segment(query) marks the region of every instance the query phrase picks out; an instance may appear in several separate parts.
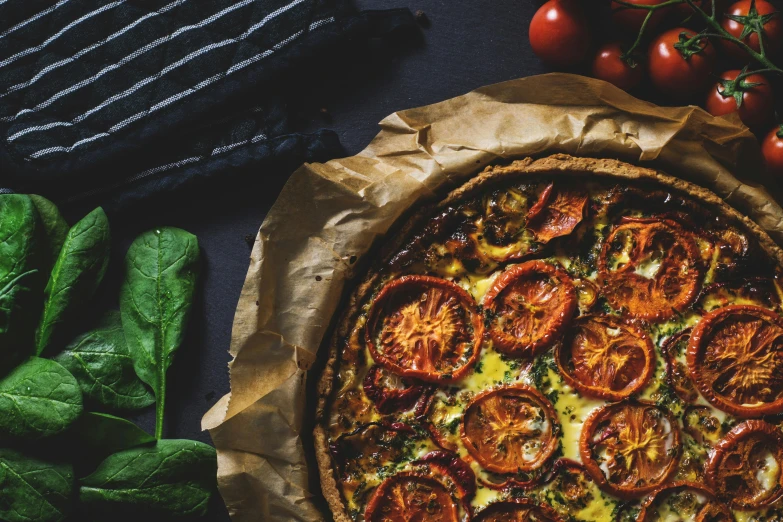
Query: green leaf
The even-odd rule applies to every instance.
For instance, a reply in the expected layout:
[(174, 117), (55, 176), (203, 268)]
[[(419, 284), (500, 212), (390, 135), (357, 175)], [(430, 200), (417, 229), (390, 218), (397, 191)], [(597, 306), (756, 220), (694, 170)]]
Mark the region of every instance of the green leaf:
[(39, 356), (54, 340), (58, 329), (82, 309), (93, 296), (104, 276), (108, 263), (111, 245), (109, 222), (103, 210), (99, 207), (89, 214), (70, 229), (54, 266), (45, 290), (45, 300), (43, 312), (36, 335), (36, 352)]
[(47, 262), (46, 266), (50, 269), (54, 264), (64, 243), (68, 233), (69, 227), (56, 205), (49, 200), (39, 195), (30, 195), (31, 200), (36, 208), (47, 239)]
[(72, 467), (68, 464), (48, 462), (28, 457), (16, 451), (0, 448), (0, 520), (8, 522), (58, 522), (64, 520), (71, 508), (71, 500), (74, 487), (74, 475)]
[(79, 498), (88, 513), (99, 518), (114, 518), (119, 513), (124, 518), (148, 517), (152, 520), (201, 516), (206, 513), (209, 501), (216, 488), (216, 454), (214, 448), (200, 442), (185, 440), (159, 440), (156, 445), (123, 451), (110, 456), (100, 465), (96, 471), (81, 481)]
[(122, 418), (106, 414), (94, 412), (85, 412), (76, 422), (69, 431), (78, 438), (79, 443), (89, 448), (92, 453), (98, 453), (104, 458), (114, 453), (154, 442), (156, 439), (130, 421)]
[(12, 371), (0, 381), (0, 436), (29, 439), (37, 439), (53, 435), (64, 431), (78, 418), (82, 411), (82, 398), (77, 381), (67, 370), (54, 361), (33, 357)]
[(165, 405), (167, 371), (172, 363), (174, 355), (183, 340), (195, 290), (198, 269), (199, 251), (197, 237), (183, 230), (174, 228), (163, 228), (142, 234), (133, 243), (127, 253), (125, 279), (121, 288), (120, 305), (123, 328), (137, 375), (153, 389), (156, 397), (156, 438), (161, 438)]
[(30, 353), (35, 317), (30, 308), (36, 305), (37, 292), (40, 292), (42, 277), (38, 270), (39, 255), (37, 241), (38, 215), (31, 199), (27, 195), (5, 194), (0, 196), (0, 366), (11, 366)]
[(85, 400), (111, 410), (134, 410), (143, 408), (155, 403), (155, 397), (137, 376), (133, 367), (133, 361), (130, 357), (123, 330), (119, 311), (111, 311), (104, 318), (99, 327), (78, 337), (66, 347), (67, 348), (54, 359), (72, 373), (80, 385)]

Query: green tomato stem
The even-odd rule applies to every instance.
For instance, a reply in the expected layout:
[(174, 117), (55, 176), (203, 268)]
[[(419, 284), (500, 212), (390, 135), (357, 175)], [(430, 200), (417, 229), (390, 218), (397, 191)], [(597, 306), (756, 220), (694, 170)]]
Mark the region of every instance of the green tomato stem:
[(161, 393), (156, 395), (156, 413), (155, 436), (156, 440), (161, 440), (163, 437), (165, 404), (166, 386), (166, 377), (165, 372), (162, 372)]

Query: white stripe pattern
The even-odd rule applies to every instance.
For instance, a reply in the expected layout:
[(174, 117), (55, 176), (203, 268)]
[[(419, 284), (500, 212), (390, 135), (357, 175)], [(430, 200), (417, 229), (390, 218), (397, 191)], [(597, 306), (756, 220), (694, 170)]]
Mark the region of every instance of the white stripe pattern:
[(72, 22), (40, 44), (15, 54), (1, 61), (0, 62), (0, 67), (4, 67), (20, 58), (39, 51), (74, 27), (86, 20), (101, 13), (118, 6), (125, 2), (125, 0), (119, 0), (105, 5), (84, 15)]
[(71, 0), (59, 0), (55, 5), (50, 7), (23, 21), (13, 26), (2, 33), (0, 33), (0, 39), (17, 30), (33, 22), (54, 11), (63, 5), (64, 5)]
[(48, 130), (55, 127), (71, 126), (84, 120), (91, 115), (119, 100), (127, 97), (143, 87), (156, 81), (165, 75), (198, 57), (208, 52), (243, 40), (281, 14), (304, 2), (306, 0), (295, 0), (289, 4), (280, 8), (264, 17), (261, 21), (252, 26), (239, 36), (208, 45), (187, 55), (179, 60), (170, 64), (155, 74), (141, 80), (121, 93), (116, 94), (105, 100), (97, 106), (77, 116), (69, 122), (52, 122), (43, 125), (28, 127), (11, 135), (6, 139), (9, 143), (26, 134)]
[[(184, 91), (158, 102), (148, 110), (140, 112), (116, 124), (110, 128), (108, 133), (103, 132), (78, 141), (69, 147), (59, 146), (45, 148), (30, 154), (30, 158), (36, 159), (55, 152), (69, 152), (84, 144), (106, 136), (140, 119), (198, 91), (227, 76), (267, 57), (302, 35), (305, 30), (301, 30), (276, 44), (270, 49), (245, 60), (234, 65), (225, 72), (217, 74)], [(334, 16), (326, 19), (319, 20), (310, 24), (308, 30), (313, 30), (326, 24), (334, 22)]]
[(130, 54), (122, 59), (118, 62), (102, 69), (96, 74), (69, 87), (57, 93), (48, 99), (40, 103), (31, 109), (24, 109), (20, 111), (15, 115), (0, 119), (0, 121), (6, 122), (15, 120), (20, 116), (27, 113), (36, 112), (43, 108), (47, 107), (62, 97), (67, 95), (92, 83), (102, 76), (123, 66), (136, 58), (162, 44), (170, 41), (178, 36), (194, 29), (202, 28), (210, 24), (229, 13), (257, 1), (255, 0), (243, 0), (222, 10), (199, 23), (181, 27), (171, 34), (157, 39)]
[(128, 184), (136, 182), (149, 176), (191, 164), (199, 162), (219, 154), (250, 143), (255, 143), (267, 139), (266, 135), (261, 133), (248, 140), (237, 142), (224, 146), (215, 148), (209, 155), (202, 155), (189, 157), (145, 170), (128, 178), (104, 188), (99, 188), (69, 199), (67, 202), (70, 202), (92, 196), (96, 194), (106, 192)]
[[(68, 64), (111, 41), (134, 28), (147, 19), (166, 13), (174, 8), (187, 2), (189, 0), (176, 0), (159, 9), (148, 13), (128, 25), (105, 38), (79, 51), (70, 57), (51, 64), (45, 67), (37, 73), (29, 80), (15, 85), (11, 87), (4, 93), (0, 95), (0, 99), (11, 93), (27, 87), (33, 84), (51, 71)], [(5, 0), (0, 0), (1, 3)]]

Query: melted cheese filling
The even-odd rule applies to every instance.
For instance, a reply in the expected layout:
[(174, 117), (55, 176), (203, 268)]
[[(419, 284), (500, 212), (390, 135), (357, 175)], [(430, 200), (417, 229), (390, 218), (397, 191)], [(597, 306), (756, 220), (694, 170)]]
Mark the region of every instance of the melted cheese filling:
[[(494, 480), (469, 454), (461, 441), (459, 428), (465, 406), (472, 396), (488, 389), (514, 383), (537, 386), (532, 367), (504, 356), (493, 349), (491, 340), (484, 341), (480, 358), (473, 371), (450, 387), (457, 390), (453, 404), (439, 406), (432, 421), (442, 427), (447, 440), (456, 446), (456, 452), (469, 463), (478, 480), (477, 492), (472, 502), (473, 509), (479, 510), (502, 497), (502, 492), (482, 485), (482, 480)], [(702, 468), (708, 454), (708, 448), (700, 445), (684, 431), (681, 417), (683, 405), (671, 399), (673, 393), (666, 382), (666, 366), (659, 349), (664, 341), (682, 330), (696, 325), (702, 317), (698, 312), (688, 312), (667, 322), (651, 325), (647, 330), (656, 349), (656, 360), (653, 376), (637, 397), (658, 403), (678, 416), (678, 427), (681, 437), (682, 453), (680, 463), (686, 457), (696, 460)], [(591, 413), (608, 402), (580, 395), (563, 380), (553, 364), (546, 368), (545, 385), (538, 388), (553, 402), (559, 425), (562, 456), (581, 463), (579, 443), (584, 423)], [(486, 275), (469, 274), (460, 260), (451, 258), (446, 262), (437, 265), (437, 275), (454, 281), (470, 293), (479, 305), (503, 269), (497, 269)], [(594, 484), (594, 492), (588, 504), (578, 511), (570, 514), (573, 520), (582, 521), (613, 522), (620, 501), (603, 492)], [(771, 487), (777, 483), (782, 470), (771, 454), (757, 476), (760, 484)], [(692, 519), (692, 515), (682, 513), (663, 501), (659, 507), (657, 520), (671, 522)], [(645, 278), (654, 278), (661, 266), (660, 260), (650, 257), (635, 267), (635, 272)], [(700, 394), (696, 404), (707, 407), (709, 411), (724, 427), (732, 425), (738, 420), (713, 407)], [(734, 512), (737, 522), (762, 522), (769, 513), (764, 510), (758, 512)], [(559, 251), (550, 259), (568, 269), (577, 262), (572, 256)], [(435, 448), (434, 444), (422, 443), (416, 445), (410, 460), (418, 459)], [(554, 493), (545, 484), (531, 494), (551, 504), (557, 503), (549, 497)], [(706, 273), (704, 284), (712, 282), (717, 253), (712, 251), (710, 266)], [(620, 252), (613, 260), (613, 267), (630, 261), (626, 252)], [(580, 273), (579, 277), (595, 281), (598, 273), (593, 269), (587, 273)], [(700, 240), (699, 245), (705, 260), (710, 252), (710, 245)], [(681, 469), (672, 480), (689, 480), (693, 478)], [(372, 473), (368, 481), (369, 485), (377, 485), (384, 478)], [(537, 449), (531, 445), (525, 449), (527, 458), (533, 458)], [(593, 225), (599, 234), (607, 225), (601, 221)], [(679, 362), (686, 363), (684, 350), (676, 356)], [(746, 304), (746, 300), (737, 297), (736, 304)], [(413, 414), (407, 413), (400, 418), (403, 422)], [(616, 313), (608, 308), (603, 313)], [(710, 309), (710, 303), (705, 303), (705, 308)]]

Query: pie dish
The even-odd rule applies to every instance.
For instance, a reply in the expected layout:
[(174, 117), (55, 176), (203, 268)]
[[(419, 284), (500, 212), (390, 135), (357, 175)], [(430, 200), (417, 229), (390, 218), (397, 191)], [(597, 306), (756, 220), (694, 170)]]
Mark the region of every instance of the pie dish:
[(337, 522), (357, 521), (690, 520), (775, 520), (783, 510), (783, 332), (779, 277), (783, 251), (754, 223), (707, 190), (662, 173), (613, 160), (556, 156), (489, 167), (435, 205), (419, 210), (385, 242), (339, 316), (318, 390), (315, 443), (323, 493)]

